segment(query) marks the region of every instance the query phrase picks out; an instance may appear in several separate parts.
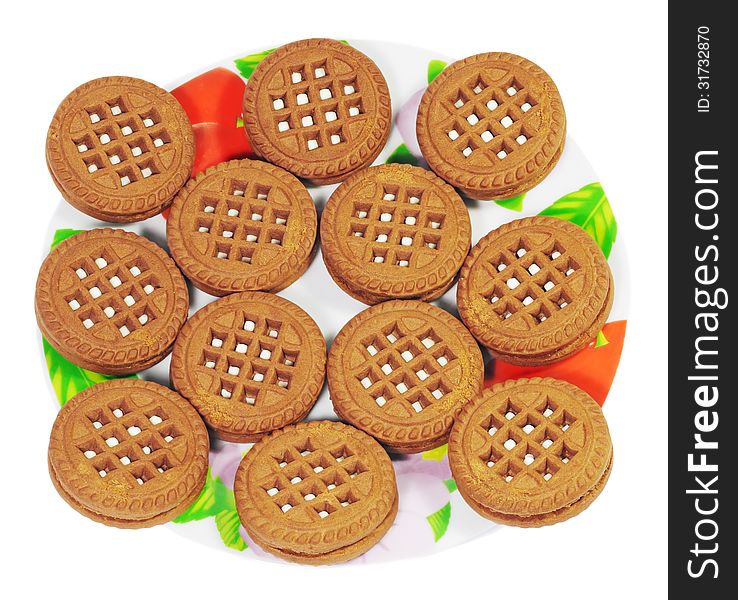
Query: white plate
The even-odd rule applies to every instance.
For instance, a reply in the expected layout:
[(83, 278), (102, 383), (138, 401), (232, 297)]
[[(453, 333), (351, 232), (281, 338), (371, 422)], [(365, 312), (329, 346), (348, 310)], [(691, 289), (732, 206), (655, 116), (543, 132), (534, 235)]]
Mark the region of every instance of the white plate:
[[(450, 481), (451, 476), (445, 455), (438, 453), (393, 458), (398, 480), (400, 502), (397, 521), (380, 543), (357, 561), (382, 561), (437, 552), (495, 530), (498, 526), (480, 517), (466, 505)], [(432, 60), (447, 60), (441, 53), (394, 43), (369, 41), (349, 41), (350, 45), (362, 51), (375, 61), (387, 79), (392, 97), (395, 125), (385, 148), (375, 163), (382, 164), (401, 143), (419, 155), (412, 124), (422, 92), (427, 85), (428, 64)], [(564, 151), (558, 164), (544, 181), (526, 195), (520, 213), (492, 202), (467, 201), (472, 223), (473, 244), (492, 229), (515, 218), (537, 214), (558, 199), (598, 180), (583, 152), (571, 138), (567, 138)], [(351, 318), (366, 307), (345, 294), (332, 282), (318, 253), (306, 273), (296, 282), (279, 294), (301, 306), (313, 317), (322, 330), (329, 345), (342, 326)], [(232, 507), (225, 505), (219, 516), (168, 525), (184, 536), (218, 548), (225, 548), (219, 528), (244, 557), (278, 560), (263, 552), (250, 541), (241, 527), (240, 534), (248, 545), (245, 549), (234, 535)], [(217, 442), (211, 452), (211, 475), (223, 481), (229, 494), (237, 465), (248, 446)], [(609, 259), (617, 285), (615, 299), (609, 322), (626, 319), (628, 291), (627, 263), (622, 241), (613, 246)], [(88, 229), (105, 225), (77, 211), (60, 199), (49, 225), (47, 236), (49, 244), (57, 228)], [(157, 216), (141, 223), (125, 225), (125, 229), (141, 234), (166, 247), (164, 218)], [(308, 419), (336, 419), (325, 386)], [(169, 386), (168, 359), (139, 375), (144, 378)], [(237, 73), (234, 57), (175, 81), (166, 87), (171, 89), (218, 65)], [(310, 188), (320, 214), (335, 185)], [(190, 314), (214, 299), (190, 286), (191, 296)], [(455, 285), (435, 303), (456, 316)], [(567, 90), (561, 90), (565, 101)]]

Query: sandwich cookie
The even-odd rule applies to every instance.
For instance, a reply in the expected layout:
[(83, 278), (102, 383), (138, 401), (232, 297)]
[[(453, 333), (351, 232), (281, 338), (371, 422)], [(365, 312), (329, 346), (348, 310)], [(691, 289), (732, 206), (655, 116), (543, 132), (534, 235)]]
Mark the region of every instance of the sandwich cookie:
[(124, 230), (96, 229), (77, 234), (63, 241), (51, 251), (41, 266), (36, 285), (35, 310), (39, 327), (50, 344), (67, 359), (80, 366), (96, 372), (115, 375), (134, 373), (155, 365), (168, 354), (188, 313), (189, 298), (185, 281), (175, 264), (163, 250), (146, 238)]
[(209, 294), (221, 296), (234, 292), (256, 290), (276, 292), (288, 286), (304, 273), (310, 263), (317, 230), (317, 213), (311, 197), (300, 181), (288, 172), (262, 161), (235, 160), (213, 166), (189, 181), (174, 201), (167, 223), (167, 239), (173, 258), (195, 286)]
[(207, 475), (209, 443), (206, 427), (190, 404), (175, 392), (154, 383), (133, 379), (120, 379), (97, 384), (76, 395), (61, 408), (53, 425), (48, 450), (48, 462), (51, 478), (58, 492), (75, 510), (95, 521), (120, 528), (142, 528), (170, 521), (185, 511), (201, 492)]
[(469, 250), (471, 238), (471, 226), (468, 211), (458, 194), (442, 180), (427, 170), (409, 165), (387, 164), (366, 169), (353, 175), (336, 189), (328, 200), (321, 219), (322, 255), (328, 271), (338, 286), (360, 302), (374, 304), (391, 299), (417, 299), (427, 301), (437, 298), (450, 288)]
[(590, 505), (602, 491), (608, 479), (612, 464), (612, 445), (606, 421), (598, 404), (587, 394), (572, 384), (550, 378), (508, 380), (490, 387), (464, 407), (453, 426), (449, 441), (449, 464), (460, 493), (469, 505), (481, 515), (499, 523), (523, 527), (537, 527), (561, 522), (578, 514)]
[(331, 39), (307, 39), (288, 44), (267, 55), (256, 67), (247, 84), (243, 99), (244, 127), (255, 152), (264, 159), (289, 171), (299, 177), (318, 185), (340, 182), (351, 173), (371, 164), (384, 147), (392, 126), (391, 102), (388, 87), (384, 77), (374, 62), (362, 53), (346, 44)]
[(457, 291), (457, 302), (460, 316), (473, 335), (499, 359), (518, 365), (543, 365), (563, 359), (582, 349), (595, 338), (605, 323), (613, 302), (614, 286), (609, 266), (600, 248), (584, 230), (570, 222), (550, 217), (538, 216), (512, 221), (489, 233), (473, 248), (461, 269)]
[(406, 453), (422, 452), (440, 446), (446, 442), (454, 418), (464, 405), (480, 393), (484, 374), (482, 355), (473, 337), (459, 321), (441, 309), (423, 302), (397, 300), (376, 305), (357, 315), (342, 328), (333, 342), (328, 358), (328, 382), (334, 409), (341, 418), (371, 435), (394, 451)]
[(498, 200), (517, 196), (533, 188), (553, 169), (561, 154), (565, 142), (566, 120), (562, 101), (554, 82), (545, 71), (527, 59), (508, 53), (494, 52), (472, 56), (451, 64), (434, 79), (422, 97), (418, 112), (416, 130), (421, 152), (433, 171), (471, 198), (482, 200)]
[(190, 176), (194, 162), (195, 151), (193, 130), (184, 110), (170, 93), (146, 81), (128, 77), (104, 77), (81, 85), (67, 96), (56, 111), (48, 131), (46, 146), (46, 159), (52, 178), (64, 198), (77, 209), (97, 219), (112, 222), (126, 222), (139, 221), (155, 215), (167, 207)]
[(373, 438), (350, 426), (328, 421), (315, 421), (287, 427), (264, 438), (247, 453), (237, 471), (234, 486), (236, 505), (242, 524), (253, 541), (266, 551), (291, 562), (317, 565), (344, 562), (365, 553), (383, 537), (394, 521), (398, 507), (397, 487), (391, 460), (384, 450)]
[(322, 388), (325, 374), (326, 346), (322, 333), (311, 317), (297, 305), (281, 297), (261, 292), (246, 292), (222, 298), (202, 308), (188, 320), (175, 343), (170, 366), (171, 379), (177, 390), (193, 404), (205, 421), (222, 439), (235, 442), (254, 442), (266, 433), (303, 419), (315, 403)]

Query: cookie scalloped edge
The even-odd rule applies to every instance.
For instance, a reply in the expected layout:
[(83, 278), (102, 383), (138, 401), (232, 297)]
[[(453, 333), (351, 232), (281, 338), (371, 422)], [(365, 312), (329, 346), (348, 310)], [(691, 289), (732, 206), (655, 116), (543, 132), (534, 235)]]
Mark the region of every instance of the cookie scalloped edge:
[[(225, 297), (208, 304), (196, 312), (184, 325), (175, 343), (170, 362), (170, 378), (177, 391), (192, 403), (205, 421), (224, 439), (232, 441), (238, 439), (255, 438), (294, 423), (305, 417), (317, 400), (325, 380), (326, 346), (323, 335), (317, 324), (308, 313), (291, 301), (276, 295), (264, 292), (244, 292)], [(214, 412), (209, 404), (200, 400), (201, 394), (190, 381), (186, 356), (191, 335), (196, 328), (207, 322), (211, 313), (232, 305), (238, 306), (249, 302), (257, 302), (274, 305), (286, 312), (302, 327), (314, 357), (315, 364), (303, 389), (303, 393), (272, 415), (259, 414), (251, 418), (231, 418), (231, 425), (224, 432), (225, 426), (212, 420)]]
[[(314, 554), (324, 554), (353, 544), (361, 540), (382, 524), (391, 511), (398, 493), (394, 470), (390, 457), (376, 440), (362, 431), (344, 423), (329, 421), (313, 421), (299, 423), (271, 433), (256, 444), (244, 457), (237, 470), (234, 485), (237, 509), (241, 521), (247, 531), (254, 530), (259, 539), (273, 547), (287, 550), (300, 548), (302, 553), (307, 545), (315, 549)], [(371, 507), (364, 510), (348, 523), (344, 522), (337, 527), (328, 527), (324, 524), (317, 530), (301, 529), (299, 523), (293, 528), (288, 528), (263, 513), (258, 504), (252, 501), (252, 495), (249, 489), (248, 471), (251, 464), (258, 459), (260, 453), (274, 440), (285, 434), (311, 429), (324, 426), (335, 430), (342, 437), (350, 437), (365, 446), (367, 455), (374, 459), (379, 468), (379, 473), (374, 472), (373, 476), (381, 475), (381, 483), (377, 486), (378, 492)]]
[[(332, 193), (321, 215), (320, 233), (323, 261), (330, 264), (329, 273), (336, 272), (345, 285), (349, 287), (357, 294), (362, 290), (373, 296), (386, 295), (386, 299), (397, 298), (415, 299), (441, 289), (456, 276), (462, 266), (471, 246), (471, 223), (468, 211), (460, 197), (451, 186), (431, 172), (416, 166), (401, 164), (388, 164), (368, 168), (352, 175)], [(454, 210), (458, 227), (455, 247), (450, 255), (430, 274), (409, 278), (400, 282), (389, 282), (381, 277), (368, 275), (356, 262), (345, 257), (340, 250), (340, 242), (334, 230), (334, 222), (339, 203), (350, 196), (353, 187), (363, 179), (372, 177), (375, 169), (394, 170), (426, 179), (429, 183), (440, 188), (445, 197), (450, 199), (447, 207)]]
[[(106, 517), (133, 525), (145, 519), (155, 521), (161, 514), (169, 512), (172, 519), (177, 515), (174, 509), (194, 495), (194, 491), (204, 485), (208, 467), (209, 440), (206, 427), (193, 407), (177, 393), (164, 386), (148, 381), (136, 379), (104, 381), (84, 390), (68, 401), (60, 410), (52, 428), (48, 450), (49, 465), (57, 479), (56, 483), (85, 510), (99, 517), (98, 521), (107, 522)], [(158, 493), (154, 498), (128, 497), (124, 494), (107, 494), (97, 490), (87, 482), (87, 478), (76, 469), (69, 459), (61, 433), (65, 424), (79, 406), (90, 397), (111, 388), (123, 388), (153, 392), (176, 404), (189, 421), (193, 434), (193, 459), (187, 468), (187, 472), (173, 489)], [(189, 506), (181, 506), (183, 511)], [(132, 515), (137, 515), (137, 519), (132, 519)]]
[[(566, 118), (562, 101), (556, 85), (551, 78), (542, 68), (531, 61), (515, 54), (500, 52), (490, 52), (471, 56), (452, 63), (434, 79), (423, 94), (418, 110), (416, 122), (416, 134), (422, 155), (433, 171), (449, 183), (463, 190), (470, 196), (481, 199), (500, 199), (525, 192), (535, 186), (553, 167), (559, 158), (566, 134)], [(488, 175), (469, 173), (449, 164), (435, 147), (431, 133), (427, 131), (427, 115), (437, 90), (458, 70), (466, 66), (489, 61), (505, 62), (514, 66), (523, 68), (541, 81), (551, 106), (551, 121), (548, 134), (540, 149), (522, 165), (516, 165), (498, 173)]]
[[(278, 291), (291, 283), (296, 272), (299, 274), (306, 269), (311, 258), (317, 235), (318, 221), (316, 209), (311, 196), (298, 179), (283, 169), (262, 161), (243, 159), (224, 162), (210, 167), (189, 181), (179, 192), (173, 202), (167, 223), (166, 230), (167, 239), (172, 257), (189, 279), (199, 288), (208, 293), (221, 296), (227, 294), (246, 291)], [(284, 185), (294, 192), (294, 201), (299, 204), (305, 224), (304, 230), (297, 235), (298, 240), (296, 250), (275, 266), (257, 275), (245, 276), (222, 275), (212, 268), (203, 265), (201, 261), (190, 252), (178, 226), (183, 208), (190, 195), (201, 182), (212, 176), (238, 168), (252, 168), (264, 171), (281, 181)]]
[[(460, 321), (442, 309), (422, 301), (408, 300), (392, 300), (366, 309), (351, 319), (336, 335), (328, 355), (327, 377), (331, 400), (337, 414), (368, 434), (391, 447), (398, 450), (415, 447), (425, 439), (435, 443), (434, 447), (443, 443), (439, 439), (447, 435), (451, 428), (455, 417), (467, 403), (471, 402), (475, 395), (481, 393), (484, 376), (484, 363), (481, 351), (473, 337)], [(352, 399), (340, 361), (343, 354), (349, 348), (355, 330), (368, 320), (374, 318), (377, 314), (398, 309), (423, 312), (438, 320), (457, 333), (459, 341), (470, 361), (470, 372), (464, 375), (468, 377), (478, 376), (478, 386), (471, 390), (468, 399), (457, 399), (454, 409), (430, 422), (403, 427), (388, 423), (365, 410)]]
[[(465, 406), (456, 419), (449, 438), (448, 451), (449, 465), (458, 487), (476, 503), (488, 510), (512, 516), (528, 517), (549, 513), (567, 507), (583, 497), (599, 483), (610, 462), (612, 454), (612, 444), (607, 423), (600, 407), (588, 394), (576, 386), (563, 380), (536, 377), (507, 380), (487, 388), (480, 397)], [(488, 397), (499, 392), (525, 386), (529, 384), (551, 386), (564, 390), (579, 402), (592, 428), (591, 441), (587, 448), (586, 463), (580, 467), (576, 477), (571, 479), (563, 490), (559, 485), (551, 491), (531, 498), (506, 493), (501, 489), (493, 489), (474, 476), (463, 446), (463, 439), (468, 421), (477, 409), (486, 402)]]
[[(64, 240), (50, 252), (40, 268), (35, 291), (35, 308), (38, 324), (43, 334), (56, 350), (80, 366), (95, 371), (119, 374), (134, 372), (158, 361), (170, 350), (188, 314), (189, 295), (184, 278), (174, 262), (159, 246), (142, 236), (121, 229), (102, 228), (84, 231)], [(104, 236), (121, 238), (133, 244), (140, 244), (155, 255), (170, 272), (174, 286), (171, 292), (174, 296), (170, 324), (148, 343), (140, 343), (138, 349), (132, 348), (119, 351), (112, 349), (101, 349), (70, 331), (58, 316), (51, 290), (52, 276), (58, 262), (66, 248), (86, 241), (91, 238), (100, 238)], [(101, 363), (100, 358), (110, 352), (114, 353), (109, 361)]]
[[(577, 332), (584, 332), (589, 330), (594, 322), (599, 319), (606, 320), (609, 310), (603, 315), (603, 308), (607, 308), (608, 298), (613, 296), (609, 291), (613, 281), (609, 266), (601, 250), (594, 240), (576, 224), (558, 218), (542, 216), (534, 216), (511, 221), (488, 233), (473, 247), (460, 271), (457, 293), (457, 305), (460, 317), (477, 340), (492, 351), (509, 356), (536, 356), (546, 353), (555, 353), (563, 347), (568, 345), (571, 338), (578, 337)], [(484, 253), (495, 238), (516, 230), (524, 228), (545, 220), (547, 227), (560, 229), (577, 238), (589, 253), (590, 265), (593, 270), (592, 294), (581, 306), (573, 322), (564, 323), (545, 336), (533, 335), (526, 340), (518, 337), (510, 337), (505, 331), (497, 332), (474, 319), (469, 286), (470, 273), (478, 258)]]
[[(389, 136), (392, 124), (391, 100), (388, 85), (383, 75), (375, 63), (361, 52), (336, 40), (321, 38), (311, 38), (290, 43), (281, 47), (267, 55), (257, 66), (248, 81), (243, 100), (244, 126), (254, 151), (271, 163), (283, 168), (301, 178), (315, 181), (336, 182), (362, 166), (370, 163), (379, 155)], [(365, 69), (373, 82), (377, 101), (377, 109), (375, 122), (369, 133), (364, 136), (365, 141), (349, 154), (339, 160), (321, 161), (317, 164), (290, 158), (276, 148), (263, 131), (262, 123), (255, 113), (256, 97), (262, 84), (262, 78), (271, 64), (277, 62), (294, 51), (316, 48), (324, 45), (335, 51), (350, 55), (352, 60)]]
[[(46, 145), (46, 154), (47, 164), (56, 185), (67, 201), (79, 210), (93, 217), (118, 222), (130, 222), (144, 219), (159, 213), (170, 205), (179, 189), (186, 183), (191, 174), (195, 159), (195, 144), (192, 126), (182, 106), (169, 92), (147, 81), (137, 78), (121, 76), (109, 76), (95, 79), (80, 85), (63, 100), (55, 112), (47, 134)], [(68, 111), (74, 106), (78, 99), (92, 89), (105, 85), (126, 85), (143, 87), (156, 98), (166, 103), (176, 116), (178, 121), (178, 127), (182, 135), (179, 165), (161, 186), (144, 197), (121, 198), (96, 192), (86, 186), (66, 163), (61, 147), (60, 139), (62, 120)], [(109, 208), (116, 203), (122, 203), (118, 208)]]

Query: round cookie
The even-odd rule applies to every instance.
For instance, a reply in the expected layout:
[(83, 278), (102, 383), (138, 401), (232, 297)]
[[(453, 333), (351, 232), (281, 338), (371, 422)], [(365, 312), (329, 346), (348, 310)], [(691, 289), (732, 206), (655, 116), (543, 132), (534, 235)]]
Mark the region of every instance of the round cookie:
[(185, 511), (201, 492), (207, 474), (209, 445), (206, 427), (187, 401), (166, 387), (136, 379), (118, 379), (97, 384), (76, 395), (62, 407), (52, 428), (48, 452), (48, 462), (51, 478), (58, 492), (78, 512), (100, 523), (123, 528), (146, 527), (169, 521)]
[(202, 291), (219, 296), (234, 292), (256, 290), (276, 292), (290, 285), (308, 268), (317, 232), (317, 214), (311, 197), (300, 181), (286, 171), (262, 161), (234, 160), (213, 166), (188, 182), (175, 199), (167, 223), (167, 238), (172, 256), (188, 278)]
[(550, 217), (537, 216), (512, 221), (489, 233), (474, 246), (461, 269), (457, 291), (457, 302), (460, 316), (473, 335), (499, 359), (519, 365), (541, 365), (560, 360), (584, 348), (605, 324), (613, 301), (614, 285), (608, 263), (600, 248), (584, 230), (570, 222)]
[(315, 403), (322, 388), (325, 373), (326, 347), (322, 333), (311, 317), (294, 303), (275, 295), (261, 292), (246, 292), (228, 296), (207, 305), (195, 313), (185, 324), (175, 344), (170, 365), (171, 380), (177, 390), (193, 404), (208, 425), (224, 440), (235, 442), (255, 442), (267, 433), (303, 419)]
[(49, 127), (46, 144), (47, 164), (53, 179), (64, 198), (77, 209), (97, 219), (115, 222), (141, 221), (167, 208), (191, 174), (195, 153), (193, 129), (184, 110), (170, 93), (146, 81), (128, 77), (103, 77), (83, 84), (70, 93), (60, 104)]
[(388, 86), (382, 74), (372, 60), (347, 44), (328, 39), (307, 39), (288, 44), (267, 55), (255, 69), (247, 84), (243, 99), (244, 127), (255, 152), (266, 160), (287, 170), (299, 177), (320, 185), (339, 182), (352, 173), (370, 164), (382, 150), (390, 133), (392, 123), (391, 104)]
[(468, 211), (458, 194), (442, 180), (429, 171), (409, 165), (389, 164), (368, 168), (350, 177), (330, 196), (322, 215), (320, 229), (323, 259), (329, 272), (338, 285), (357, 300), (371, 304), (394, 298), (432, 300), (443, 294), (451, 285), (469, 250), (471, 239), (471, 226)]
[(417, 116), (416, 131), (422, 154), (432, 169), (441, 177), (471, 198), (482, 200), (496, 200), (510, 198), (528, 191), (548, 175), (560, 157), (565, 142), (566, 120), (562, 100), (551, 77), (537, 65), (522, 57), (510, 53), (492, 52), (472, 56), (451, 64), (434, 79), (422, 97)]
[(328, 383), (334, 409), (341, 418), (369, 434), (396, 452), (415, 453), (435, 448), (446, 442), (455, 416), (467, 402), (478, 395), (482, 389), (484, 366), (481, 353), (473, 337), (460, 322), (441, 309), (420, 301), (403, 301), (397, 300), (376, 305), (358, 314), (341, 329), (331, 347), (328, 359)]
[(242, 523), (251, 538), (266, 551), (296, 562), (312, 564), (328, 564), (353, 558), (369, 549), (390, 527), (397, 510), (397, 490), (394, 472), (389, 456), (373, 438), (350, 426), (328, 421), (316, 421), (290, 426), (266, 436), (247, 453), (237, 471), (234, 486), (236, 505)]
[(460, 493), (470, 506), (482, 516), (501, 523), (524, 527), (536, 527), (560, 522), (578, 514), (590, 505), (603, 489), (610, 473), (612, 461), (612, 446), (608, 428), (600, 407), (590, 396), (572, 384), (550, 378), (532, 378), (506, 381), (488, 388), (464, 408), (454, 423), (449, 440), (449, 464)]
[(168, 354), (182, 325), (187, 318), (189, 299), (184, 279), (174, 263), (164, 251), (146, 238), (124, 230), (96, 229), (77, 234), (63, 241), (50, 252), (41, 267), (36, 284), (35, 309), (39, 327), (50, 344), (63, 356), (78, 365), (95, 372), (118, 375), (137, 372), (156, 364)]

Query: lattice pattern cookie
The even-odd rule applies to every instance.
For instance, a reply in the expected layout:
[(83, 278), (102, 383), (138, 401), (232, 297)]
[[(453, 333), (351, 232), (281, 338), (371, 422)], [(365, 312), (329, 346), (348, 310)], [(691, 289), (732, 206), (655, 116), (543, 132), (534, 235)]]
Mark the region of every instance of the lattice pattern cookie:
[(65, 199), (78, 209), (96, 218), (107, 221), (124, 222), (143, 220), (165, 209), (190, 176), (194, 160), (194, 135), (186, 114), (174, 97), (163, 89), (142, 80), (125, 77), (106, 77), (83, 84), (68, 95), (56, 111), (47, 135), (46, 156), (51, 175)]
[(564, 108), (556, 86), (549, 76), (537, 65), (519, 56), (500, 52), (475, 55), (451, 64), (430, 84), (421, 101), (418, 113), (417, 136), (423, 154), (429, 165), (437, 174), (475, 199), (504, 199), (524, 193), (541, 181), (556, 164), (563, 148), (566, 125)]
[(221, 296), (229, 293), (248, 290), (279, 291), (297, 279), (309, 265), (317, 230), (317, 214), (311, 197), (300, 181), (282, 169), (261, 161), (235, 160), (211, 167), (189, 182), (176, 198), (167, 223), (167, 237), (173, 258), (197, 287), (211, 294)]
[(264, 550), (296, 562), (326, 564), (348, 560), (364, 552), (381, 538), (393, 522), (397, 509), (397, 492), (394, 472), (388, 455), (376, 441), (362, 432), (344, 424), (325, 421), (314, 421), (287, 427), (264, 438), (245, 456), (237, 472), (234, 486), (237, 508), (242, 522), (248, 533)]
[(261, 292), (247, 292), (229, 296), (207, 305), (189, 319), (177, 339), (171, 361), (171, 380), (182, 395), (189, 399), (208, 424), (221, 438), (231, 441), (254, 442), (266, 433), (303, 419), (315, 402), (324, 382), (326, 345), (321, 332), (311, 317), (295, 304), (281, 297)]
[(583, 391), (569, 383), (549, 378), (510, 380), (487, 389), (464, 408), (453, 426), (449, 442), (449, 463), (459, 490), (467, 502), (483, 516), (502, 523), (528, 527), (551, 524), (574, 516), (589, 505), (604, 487), (610, 472), (612, 457), (612, 447), (607, 424), (597, 403)]
[(455, 415), (469, 400), (480, 392), (483, 379), (483, 359), (476, 342), (463, 325), (442, 309), (423, 302), (398, 300), (380, 304), (363, 311), (343, 327), (332, 344), (328, 364), (328, 381), (334, 409), (342, 418), (370, 434), (397, 452), (421, 452), (445, 443)]
[(409, 165), (388, 164), (369, 168), (353, 175), (331, 195), (321, 218), (321, 240), (324, 260), (331, 275), (339, 286), (360, 301), (371, 304), (394, 298), (432, 300), (441, 295), (451, 284), (469, 249), (471, 237), (471, 226), (467, 209), (456, 192), (431, 172)]
[(461, 318), (478, 340), (491, 349), (495, 356), (509, 362), (535, 365), (553, 362), (580, 350), (595, 337), (606, 321), (612, 304), (614, 289), (610, 269), (600, 248), (588, 234), (575, 224), (555, 218), (539, 216), (512, 221), (489, 233), (472, 249), (461, 270), (457, 292), (457, 301)]
[(101, 383), (83, 391), (61, 408), (52, 429), (48, 454), (50, 473), (57, 490), (71, 506), (86, 516), (108, 525), (127, 528), (146, 527), (171, 520), (186, 509), (201, 491), (207, 474), (209, 448), (207, 430), (198, 415), (185, 399), (165, 387), (149, 382), (126, 379)]
[(166, 356), (187, 316), (188, 294), (184, 279), (174, 263), (165, 252), (146, 238), (122, 230), (96, 229), (80, 233), (60, 243), (46, 258), (40, 270), (36, 286), (35, 305), (38, 324), (47, 340), (64, 356), (76, 364), (97, 372), (111, 374), (128, 374), (148, 368)]
[(310, 39), (290, 43), (272, 52), (257, 66), (248, 83), (244, 97), (244, 126), (254, 149), (260, 156), (300, 177), (321, 184), (334, 183), (342, 180), (349, 174), (371, 163), (382, 149), (390, 132), (392, 120), (389, 91), (382, 73), (368, 57), (348, 45), (329, 39)]

